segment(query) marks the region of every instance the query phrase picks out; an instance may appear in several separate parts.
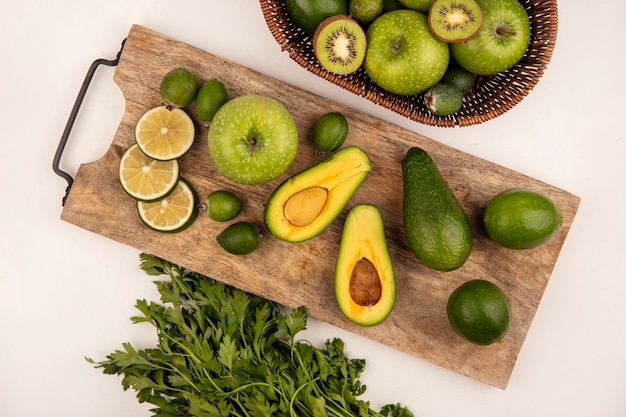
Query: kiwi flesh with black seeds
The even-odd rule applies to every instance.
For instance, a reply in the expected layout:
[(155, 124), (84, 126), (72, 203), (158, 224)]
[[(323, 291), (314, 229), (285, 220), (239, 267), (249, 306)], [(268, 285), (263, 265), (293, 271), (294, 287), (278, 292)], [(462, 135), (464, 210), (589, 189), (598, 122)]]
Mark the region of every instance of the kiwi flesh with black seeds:
[(358, 22), (346, 15), (337, 15), (328, 18), (321, 22), (315, 32), (312, 42), (314, 53), (318, 61), (323, 68), (332, 73), (340, 75), (346, 75), (354, 72), (360, 67), (364, 61), (367, 43), (365, 32)]
[(476, 35), (483, 25), (483, 13), (478, 3), (474, 0), (435, 0), (430, 7), (428, 15), (428, 21), (429, 27), (434, 36), (443, 41), (449, 43), (466, 41)]

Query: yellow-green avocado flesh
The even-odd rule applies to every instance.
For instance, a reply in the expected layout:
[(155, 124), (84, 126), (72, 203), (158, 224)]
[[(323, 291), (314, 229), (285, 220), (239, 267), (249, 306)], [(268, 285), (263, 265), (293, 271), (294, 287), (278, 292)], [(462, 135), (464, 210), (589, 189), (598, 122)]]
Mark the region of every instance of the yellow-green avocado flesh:
[(346, 218), (335, 269), (335, 296), (341, 311), (350, 321), (362, 326), (373, 326), (380, 323), (386, 319), (392, 310), (395, 303), (396, 293), (395, 274), (385, 235), (383, 221), (379, 211), (374, 205), (359, 204), (350, 211)]
[(272, 194), (269, 198), (264, 211), (265, 221), (269, 231), (279, 239), (290, 242), (301, 242), (315, 237), (333, 222), (365, 179), (371, 169), (370, 160), (366, 153), (356, 146), (349, 146), (338, 151), (324, 160), (298, 173), (284, 181)]

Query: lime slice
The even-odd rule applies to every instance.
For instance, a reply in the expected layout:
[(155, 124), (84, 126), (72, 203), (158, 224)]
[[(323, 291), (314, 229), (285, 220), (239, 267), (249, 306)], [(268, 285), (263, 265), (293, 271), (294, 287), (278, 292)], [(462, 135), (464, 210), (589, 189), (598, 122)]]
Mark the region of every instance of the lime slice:
[(149, 202), (137, 201), (137, 207), (139, 216), (144, 223), (149, 227), (155, 230), (165, 232), (179, 232), (191, 225), (196, 216), (197, 210), (196, 206), (197, 200), (195, 192), (188, 182), (180, 178), (176, 187), (171, 194), (160, 200), (153, 202)]
[(174, 188), (179, 180), (180, 170), (180, 165), (177, 159), (166, 161), (159, 161), (152, 158), (143, 153), (137, 144), (133, 144), (123, 153), (119, 165), (119, 178), (122, 188), (132, 197), (138, 200), (147, 201), (154, 201), (162, 198), (169, 194)]
[(145, 154), (154, 159), (161, 160), (170, 160), (178, 158), (185, 154), (191, 147), (194, 141), (195, 131), (195, 127), (192, 119), (184, 110), (177, 108), (170, 110), (165, 105), (152, 108), (143, 114), (138, 121), (135, 128), (135, 139), (140, 148)]

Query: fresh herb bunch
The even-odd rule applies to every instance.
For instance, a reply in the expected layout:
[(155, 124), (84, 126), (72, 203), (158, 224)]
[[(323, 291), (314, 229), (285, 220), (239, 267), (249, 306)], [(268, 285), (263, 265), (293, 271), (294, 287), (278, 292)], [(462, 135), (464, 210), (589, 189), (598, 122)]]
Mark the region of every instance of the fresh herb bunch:
[(130, 319), (135, 323), (151, 323), (158, 333), (157, 347), (139, 350), (127, 343), (100, 362), (87, 358), (96, 368), (102, 368), (104, 373), (121, 375), (124, 390), (131, 388), (136, 391), (138, 400), (156, 406), (151, 411), (157, 416), (186, 416), (209, 417), (246, 416), (295, 416), (299, 417), (376, 416), (414, 417), (407, 408), (399, 404), (388, 404), (379, 413), (371, 409), (369, 403), (358, 398), (367, 388), (358, 380), (365, 367), (365, 360), (347, 358), (344, 352), (344, 342), (340, 339), (327, 340), (323, 350), (305, 341), (296, 339), (297, 334), (306, 329), (307, 316), (304, 306), (283, 315), (276, 303), (226, 285), (153, 256), (141, 253), (141, 268), (149, 275), (169, 275), (169, 281), (155, 281), (162, 304), (139, 299), (135, 307), (143, 314)]

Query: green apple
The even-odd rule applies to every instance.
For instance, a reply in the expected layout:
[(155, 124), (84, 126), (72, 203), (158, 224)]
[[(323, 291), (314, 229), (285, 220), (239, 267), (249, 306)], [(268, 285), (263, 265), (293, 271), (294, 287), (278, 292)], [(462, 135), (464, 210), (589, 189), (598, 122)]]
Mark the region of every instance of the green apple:
[(379, 86), (389, 92), (401, 95), (412, 95), (422, 93), (439, 81), (445, 72), (449, 62), (449, 46), (432, 35), (427, 22), (427, 16), (417, 11), (405, 9), (386, 12), (371, 23), (366, 33), (368, 47), (364, 62), (365, 69), (370, 78)]
[(286, 171), (296, 157), (299, 139), (297, 130), (293, 117), (283, 104), (268, 96), (251, 94), (237, 97), (229, 101), (220, 108), (214, 116), (208, 132), (208, 145), (211, 159), (216, 167), (224, 176), (233, 181), (245, 184), (261, 184), (271, 181)]
[(524, 7), (516, 0), (476, 0), (483, 12), (484, 22), (480, 31), (473, 37), (467, 41), (450, 44), (450, 54), (465, 69), (477, 75), (493, 75), (513, 67), (524, 56), (530, 41), (530, 24), (528, 15)]

